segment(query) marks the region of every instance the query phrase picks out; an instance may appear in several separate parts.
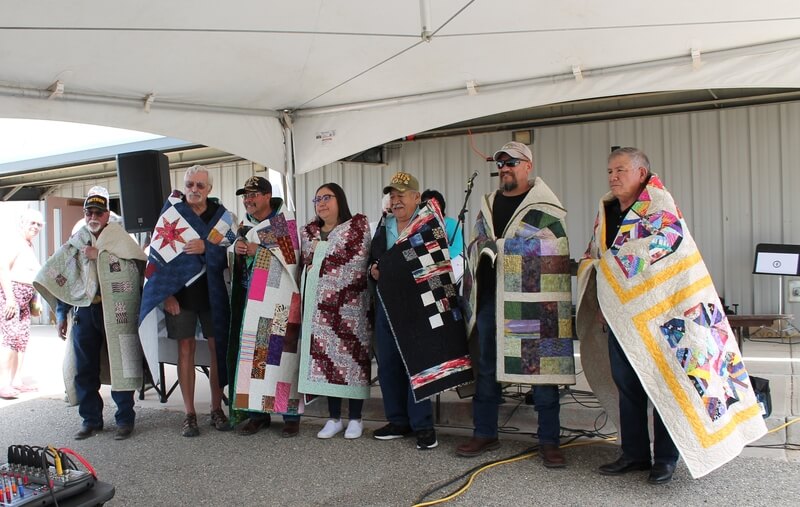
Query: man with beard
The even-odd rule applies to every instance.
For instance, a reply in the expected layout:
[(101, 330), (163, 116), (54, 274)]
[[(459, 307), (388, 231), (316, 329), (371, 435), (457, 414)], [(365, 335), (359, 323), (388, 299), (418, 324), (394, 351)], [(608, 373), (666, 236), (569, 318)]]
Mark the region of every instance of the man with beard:
[(493, 155), (501, 178), (499, 189), (483, 198), (468, 251), (469, 272), (465, 274), (464, 294), (468, 303), (468, 334), (472, 343), (470, 348), (477, 373), (473, 403), (474, 432), (471, 439), (457, 447), (456, 452), (460, 456), (473, 457), (498, 448), (498, 407), (502, 399), (501, 382), (532, 384), (534, 405), (538, 415), (539, 453), (546, 468), (565, 467), (565, 459), (559, 447), (560, 432), (558, 384), (575, 384), (575, 375), (572, 342), (571, 306), (571, 285), (569, 265), (569, 250), (564, 219), (567, 212), (541, 178), (531, 178), (533, 159), (529, 148), (520, 142), (509, 142)]
[[(96, 186), (90, 190), (84, 204), (85, 226), (80, 229), (47, 261), (34, 280), (34, 285), (54, 309), (60, 300), (73, 311), (72, 339), (76, 372), (74, 379), (82, 425), (74, 439), (81, 440), (92, 436), (103, 429), (103, 400), (99, 393), (102, 355), (107, 351), (111, 371), (112, 397), (117, 407), (115, 417), (117, 428), (114, 439), (123, 440), (130, 436), (134, 427), (134, 390), (142, 384), (142, 352), (137, 333), (136, 318), (141, 300), (140, 293), (145, 256), (140, 247), (118, 223), (109, 223), (108, 193), (105, 188)], [(59, 320), (59, 336), (65, 336), (67, 324), (66, 320)]]

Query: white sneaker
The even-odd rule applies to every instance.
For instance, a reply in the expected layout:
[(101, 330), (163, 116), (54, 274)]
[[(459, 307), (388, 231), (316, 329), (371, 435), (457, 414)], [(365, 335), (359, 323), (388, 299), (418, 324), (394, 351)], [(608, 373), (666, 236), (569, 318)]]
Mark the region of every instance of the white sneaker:
[(343, 430), (343, 425), (341, 420), (337, 420), (330, 419), (326, 423), (324, 427), (317, 433), (317, 438), (322, 439), (330, 439)]
[(357, 439), (362, 435), (363, 431), (363, 424), (361, 420), (350, 420), (346, 429), (344, 437), (346, 439)]

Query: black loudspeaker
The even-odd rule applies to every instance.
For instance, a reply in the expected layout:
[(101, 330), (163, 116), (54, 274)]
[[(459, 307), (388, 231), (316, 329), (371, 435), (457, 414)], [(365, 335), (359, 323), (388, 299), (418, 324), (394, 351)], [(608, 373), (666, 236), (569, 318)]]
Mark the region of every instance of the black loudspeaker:
[(154, 150), (147, 150), (121, 154), (117, 154), (117, 173), (119, 180), (123, 222), (126, 232), (152, 232), (156, 224), (164, 203), (171, 192), (168, 157), (164, 154)]

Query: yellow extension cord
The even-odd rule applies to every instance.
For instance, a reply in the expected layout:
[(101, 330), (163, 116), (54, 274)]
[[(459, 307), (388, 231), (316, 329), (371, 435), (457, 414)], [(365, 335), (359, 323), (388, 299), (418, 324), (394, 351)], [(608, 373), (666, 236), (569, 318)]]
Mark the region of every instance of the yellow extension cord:
[[(538, 455), (538, 451), (534, 451), (523, 455), (489, 464), (477, 470), (470, 475), (468, 481), (456, 491), (449, 495), (440, 499), (415, 504), (411, 507), (425, 507), (435, 505), (449, 501), (461, 495), (469, 489), (477, 476), (483, 472), (497, 466), (524, 460)], [(597, 441), (579, 442), (568, 444), (561, 446), (562, 449), (572, 447), (610, 442), (618, 440), (615, 436)], [(796, 418), (767, 432), (768, 434), (773, 433), (799, 421), (800, 418)]]

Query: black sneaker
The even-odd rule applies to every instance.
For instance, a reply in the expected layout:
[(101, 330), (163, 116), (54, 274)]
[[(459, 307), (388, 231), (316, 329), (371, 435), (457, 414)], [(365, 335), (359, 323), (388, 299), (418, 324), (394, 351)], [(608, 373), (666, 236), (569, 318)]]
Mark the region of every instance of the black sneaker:
[(398, 426), (390, 423), (372, 432), (374, 437), (375, 438), (381, 440), (389, 440), (403, 438), (411, 434), (412, 432), (411, 428), (407, 426)]
[(436, 433), (434, 429), (427, 429), (423, 430), (416, 431), (417, 441), (417, 450), (427, 450), (432, 449), (438, 446), (438, 442), (436, 437)]

